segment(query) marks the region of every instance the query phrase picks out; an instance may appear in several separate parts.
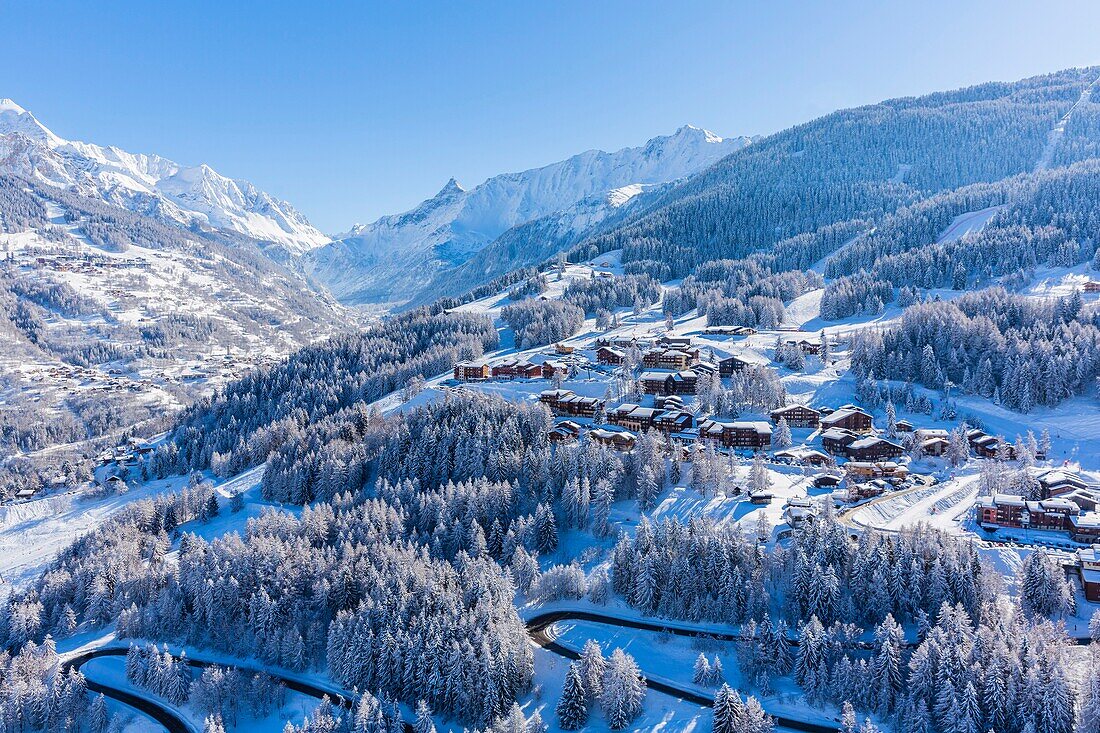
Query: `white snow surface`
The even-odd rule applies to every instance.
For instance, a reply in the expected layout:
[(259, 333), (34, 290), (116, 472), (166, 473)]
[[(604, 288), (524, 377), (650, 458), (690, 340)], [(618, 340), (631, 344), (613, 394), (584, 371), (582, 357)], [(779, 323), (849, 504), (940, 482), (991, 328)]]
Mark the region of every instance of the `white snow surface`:
[(162, 219), (186, 226), (194, 225), (231, 230), (262, 241), (277, 244), (294, 256), (327, 243), (330, 239), (312, 226), (305, 217), (286, 202), (277, 199), (244, 180), (225, 177), (204, 164), (188, 167), (154, 154), (134, 154), (115, 147), (63, 139), (51, 131), (30, 113), (10, 99), (0, 99), (0, 169), (46, 185), (75, 188), (80, 192), (141, 213), (153, 213)]

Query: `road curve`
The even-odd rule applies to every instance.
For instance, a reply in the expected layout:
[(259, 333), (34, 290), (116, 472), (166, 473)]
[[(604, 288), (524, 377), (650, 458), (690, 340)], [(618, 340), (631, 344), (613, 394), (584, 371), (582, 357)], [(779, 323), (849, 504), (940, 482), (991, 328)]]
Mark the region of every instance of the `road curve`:
[[(548, 632), (553, 624), (561, 621), (576, 620), (590, 621), (613, 626), (668, 633), (679, 636), (716, 639), (722, 641), (736, 641), (740, 638), (739, 634), (682, 628), (633, 619), (624, 619), (589, 611), (556, 610), (538, 614), (526, 621), (526, 628), (533, 642), (546, 650), (572, 660), (578, 659), (580, 655), (575, 651), (557, 642)], [(642, 675), (648, 688), (701, 706), (712, 707), (714, 700), (712, 696), (687, 689)], [(814, 723), (769, 713), (779, 727), (812, 733), (837, 733), (841, 726)]]
[[(160, 724), (171, 733), (196, 733), (195, 729), (188, 722), (156, 700), (138, 696), (128, 691), (114, 688), (86, 678), (87, 689), (94, 693), (101, 693), (105, 696), (120, 702), (145, 714)], [(61, 666), (61, 672), (66, 673), (71, 669), (79, 670), (86, 663), (94, 658), (106, 656), (125, 656), (127, 650), (112, 648), (92, 650), (65, 661)]]

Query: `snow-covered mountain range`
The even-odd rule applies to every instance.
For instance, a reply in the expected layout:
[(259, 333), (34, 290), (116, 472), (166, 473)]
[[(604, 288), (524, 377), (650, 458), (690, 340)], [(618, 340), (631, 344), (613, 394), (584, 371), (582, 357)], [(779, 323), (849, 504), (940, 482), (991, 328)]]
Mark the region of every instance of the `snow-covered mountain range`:
[[(438, 276), (459, 267), (514, 228), (551, 216), (557, 239), (574, 239), (563, 234), (584, 234), (647, 188), (696, 173), (751, 142), (747, 137), (723, 138), (698, 127), (684, 126), (671, 135), (653, 138), (644, 145), (610, 153), (594, 149), (540, 168), (496, 176), (467, 191), (452, 178), (437, 194), (406, 213), (386, 216), (368, 225), (358, 225), (329, 244), (306, 253), (300, 260), (303, 270), (325, 285), (344, 303), (377, 303), (398, 304), (409, 301)], [(557, 250), (550, 243), (540, 259), (551, 256)]]
[(75, 188), (81, 194), (98, 198), (133, 211), (186, 227), (226, 229), (276, 247), (290, 255), (298, 255), (331, 241), (287, 202), (276, 199), (247, 181), (225, 177), (206, 165), (187, 167), (157, 155), (133, 154), (115, 147), (65, 140), (52, 132), (30, 113), (10, 99), (0, 99), (0, 171), (52, 186)]

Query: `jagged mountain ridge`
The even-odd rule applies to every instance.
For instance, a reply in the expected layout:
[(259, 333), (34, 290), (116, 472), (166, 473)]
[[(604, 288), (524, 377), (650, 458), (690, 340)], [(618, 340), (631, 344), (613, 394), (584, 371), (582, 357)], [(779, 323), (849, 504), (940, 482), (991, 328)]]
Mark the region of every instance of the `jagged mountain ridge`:
[[(622, 207), (647, 187), (666, 183), (696, 173), (751, 142), (745, 137), (725, 139), (697, 127), (685, 126), (672, 135), (657, 137), (642, 146), (612, 152), (590, 150), (560, 162), (535, 169), (496, 176), (467, 191), (452, 179), (434, 196), (406, 213), (383, 217), (372, 224), (356, 226), (332, 243), (308, 253), (299, 260), (303, 270), (325, 285), (344, 303), (406, 303), (438, 276), (460, 267), (512, 229), (552, 216), (561, 239), (568, 244)], [(556, 253), (555, 244), (542, 251), (539, 260)], [(476, 280), (461, 285), (477, 285)]]
[(52, 186), (72, 188), (82, 194), (181, 226), (230, 230), (274, 247), (278, 257), (297, 255), (331, 241), (288, 203), (277, 199), (247, 181), (225, 177), (205, 164), (188, 167), (157, 155), (134, 154), (115, 147), (62, 139), (31, 114), (9, 98), (0, 100), (0, 171)]

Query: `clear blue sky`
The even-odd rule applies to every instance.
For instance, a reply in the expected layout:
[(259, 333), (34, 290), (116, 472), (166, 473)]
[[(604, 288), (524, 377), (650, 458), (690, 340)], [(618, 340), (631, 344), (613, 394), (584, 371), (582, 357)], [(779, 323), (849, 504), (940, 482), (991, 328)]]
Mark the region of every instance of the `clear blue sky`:
[(244, 178), (290, 201), (328, 233), (406, 208), (431, 195), (452, 175), (469, 187), (496, 173), (538, 166), (589, 148), (618, 149), (691, 122), (725, 135), (770, 133), (838, 108), (989, 80), (1009, 80), (1068, 67), (1100, 63), (1100, 2), (1051, 0), (760, 2), (580, 2), (300, 3), (233, 1), (68, 2), (0, 0), (0, 96), (12, 97), (62, 136), (164, 155), (187, 164), (205, 162), (227, 175)]

